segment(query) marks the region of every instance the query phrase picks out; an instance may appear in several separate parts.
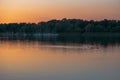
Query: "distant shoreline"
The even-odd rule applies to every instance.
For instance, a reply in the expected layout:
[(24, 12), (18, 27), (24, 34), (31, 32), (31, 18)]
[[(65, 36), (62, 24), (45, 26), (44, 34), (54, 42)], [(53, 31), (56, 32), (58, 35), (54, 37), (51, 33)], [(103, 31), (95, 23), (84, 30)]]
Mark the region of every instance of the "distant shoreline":
[(37, 24), (35, 23), (14, 23), (4, 24), (0, 24), (0, 37), (3, 38), (33, 38), (34, 39), (38, 38), (42, 38), (46, 39), (51, 38), (61, 37), (61, 39), (66, 38), (72, 38), (69, 40), (75, 39), (73, 38), (86, 37), (120, 37), (120, 20), (107, 20), (107, 19), (100, 21), (96, 21), (92, 20), (90, 21), (79, 19), (67, 19), (65, 18), (61, 20), (52, 20), (45, 22), (41, 22)]

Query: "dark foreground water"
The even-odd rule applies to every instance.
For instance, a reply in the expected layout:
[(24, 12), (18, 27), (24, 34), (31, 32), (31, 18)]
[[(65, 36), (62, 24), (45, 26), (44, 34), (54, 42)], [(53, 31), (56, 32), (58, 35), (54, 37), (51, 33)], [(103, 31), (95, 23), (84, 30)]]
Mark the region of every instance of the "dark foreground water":
[[(80, 40), (76, 41), (76, 39), (72, 38), (73, 41), (62, 38), (62, 40), (57, 41), (52, 39), (46, 40), (48, 41), (40, 40), (21, 40), (1, 39), (0, 42), (0, 80), (120, 80), (120, 49), (119, 40), (115, 39), (114, 41), (114, 38), (109, 41), (107, 41), (108, 38), (102, 41), (97, 38), (98, 40), (94, 38), (85, 40), (86, 41)], [(71, 43), (71, 42), (75, 42), (76, 43)]]

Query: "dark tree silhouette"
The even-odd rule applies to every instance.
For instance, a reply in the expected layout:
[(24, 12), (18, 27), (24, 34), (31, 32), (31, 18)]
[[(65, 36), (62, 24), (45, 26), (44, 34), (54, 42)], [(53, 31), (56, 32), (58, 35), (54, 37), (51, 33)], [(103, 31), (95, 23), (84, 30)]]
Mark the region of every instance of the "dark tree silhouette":
[(41, 22), (37, 24), (35, 23), (18, 23), (20, 24), (16, 23), (4, 24), (0, 24), (0, 34), (5, 34), (3, 33), (11, 34), (9, 33), (16, 34), (16, 33), (19, 34), (25, 33), (27, 34), (42, 33), (40, 34), (44, 33), (65, 34), (78, 34), (89, 33), (87, 32), (92, 33), (98, 32), (101, 33), (120, 33), (120, 20), (110, 20), (104, 19), (106, 20), (98, 21), (90, 20), (90, 21), (79, 19), (67, 19), (65, 18), (61, 20), (51, 20), (47, 22)]

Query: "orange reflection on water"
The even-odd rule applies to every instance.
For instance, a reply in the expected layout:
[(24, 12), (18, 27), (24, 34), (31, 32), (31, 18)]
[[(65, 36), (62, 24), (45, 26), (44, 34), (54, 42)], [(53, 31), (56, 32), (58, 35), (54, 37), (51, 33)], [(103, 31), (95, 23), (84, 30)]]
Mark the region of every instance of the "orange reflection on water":
[(18, 74), (20, 75), (29, 74), (27, 75), (31, 74), (44, 75), (42, 76), (50, 75), (63, 74), (74, 74), (81, 73), (92, 70), (98, 71), (96, 70), (105, 70), (107, 71), (113, 68), (113, 66), (119, 67), (120, 65), (118, 64), (120, 56), (119, 52), (120, 48), (119, 50), (120, 47), (109, 47), (105, 49), (105, 48), (100, 47), (99, 49), (94, 46), (91, 46), (96, 48), (89, 49), (90, 46), (89, 45), (80, 46), (64, 45), (56, 45), (42, 44), (38, 42), (17, 42), (6, 41), (2, 41), (4, 42), (0, 42), (0, 71), (1, 71), (10, 75), (14, 75)]

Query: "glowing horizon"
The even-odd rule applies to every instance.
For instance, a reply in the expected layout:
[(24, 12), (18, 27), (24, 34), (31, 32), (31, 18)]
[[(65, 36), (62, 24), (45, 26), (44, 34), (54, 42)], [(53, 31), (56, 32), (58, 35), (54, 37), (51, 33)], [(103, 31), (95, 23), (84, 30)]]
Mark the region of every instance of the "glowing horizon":
[(119, 6), (120, 1), (118, 0), (73, 0), (75, 1), (71, 0), (37, 0), (1, 0), (0, 3), (0, 23), (9, 23), (18, 22), (16, 23), (23, 22), (34, 22), (36, 23), (41, 21), (45, 21), (53, 19), (71, 18), (83, 19), (90, 20), (95, 20), (110, 19), (114, 19), (119, 20), (120, 18), (120, 9), (119, 11), (120, 4)]

